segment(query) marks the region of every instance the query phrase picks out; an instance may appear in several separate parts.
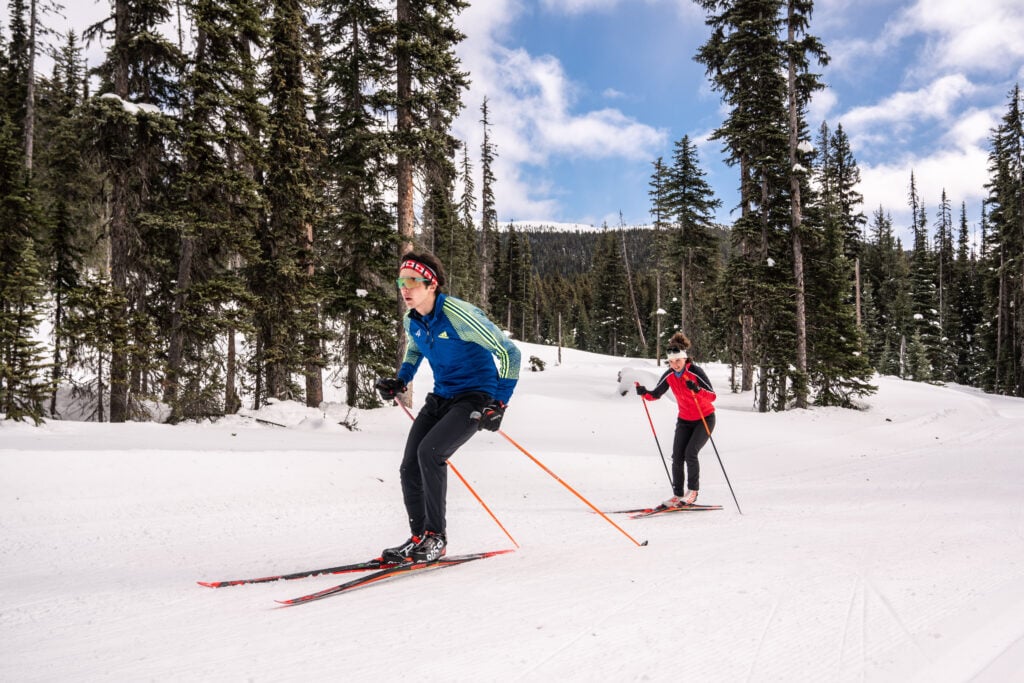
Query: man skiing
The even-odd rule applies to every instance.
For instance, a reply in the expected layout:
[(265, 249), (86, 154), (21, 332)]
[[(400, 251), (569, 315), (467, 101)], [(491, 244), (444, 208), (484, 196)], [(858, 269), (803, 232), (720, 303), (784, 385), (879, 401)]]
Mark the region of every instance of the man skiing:
[(521, 356), (519, 349), (479, 308), (441, 292), (446, 280), (440, 259), (427, 252), (412, 252), (402, 258), (396, 283), (408, 308), (403, 320), (408, 348), (396, 377), (379, 379), (375, 387), (386, 402), (394, 399), (412, 380), (423, 358), (429, 360), (435, 382), (410, 430), (399, 471), (411, 535), (403, 544), (382, 550), (382, 559), (389, 562), (434, 561), (447, 554), (446, 522), (447, 460), (480, 429), (497, 431), (518, 380)]

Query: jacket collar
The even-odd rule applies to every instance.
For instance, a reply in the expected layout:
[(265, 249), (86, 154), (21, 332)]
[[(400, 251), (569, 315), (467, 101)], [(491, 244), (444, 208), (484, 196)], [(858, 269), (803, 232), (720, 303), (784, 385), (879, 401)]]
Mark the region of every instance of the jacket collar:
[(441, 293), (436, 296), (434, 306), (431, 312), (424, 316), (414, 309), (409, 309), (408, 314), (410, 318), (421, 321), (429, 325), (440, 319), (444, 301), (447, 297), (446, 293)]

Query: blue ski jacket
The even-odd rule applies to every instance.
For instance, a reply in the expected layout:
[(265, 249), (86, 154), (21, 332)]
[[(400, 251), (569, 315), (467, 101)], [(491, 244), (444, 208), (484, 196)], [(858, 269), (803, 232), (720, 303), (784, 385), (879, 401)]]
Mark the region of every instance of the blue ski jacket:
[(396, 376), (405, 383), (411, 382), (423, 358), (429, 361), (434, 377), (434, 393), (443, 398), (450, 398), (469, 392), (482, 392), (505, 404), (509, 402), (519, 377), (521, 354), (517, 346), (478, 308), (462, 300), (442, 293), (437, 296), (433, 310), (425, 316), (412, 309), (405, 314), (403, 322), (407, 338), (406, 354)]

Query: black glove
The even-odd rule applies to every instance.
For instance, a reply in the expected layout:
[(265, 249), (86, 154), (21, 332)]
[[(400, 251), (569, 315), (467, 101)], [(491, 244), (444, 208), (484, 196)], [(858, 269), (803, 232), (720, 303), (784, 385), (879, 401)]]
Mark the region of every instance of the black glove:
[(485, 429), (491, 431), (498, 431), (505, 411), (507, 406), (498, 400), (494, 400), (485, 407), (480, 418), (479, 429)]
[(405, 392), (407, 387), (406, 383), (397, 378), (380, 378), (373, 387), (377, 390), (384, 401), (390, 401), (394, 400), (397, 394)]
[(645, 386), (637, 384), (636, 387), (636, 394), (640, 396), (643, 396), (649, 392)]
[(691, 380), (686, 380), (686, 385), (692, 392), (697, 393), (702, 389), (696, 383)]

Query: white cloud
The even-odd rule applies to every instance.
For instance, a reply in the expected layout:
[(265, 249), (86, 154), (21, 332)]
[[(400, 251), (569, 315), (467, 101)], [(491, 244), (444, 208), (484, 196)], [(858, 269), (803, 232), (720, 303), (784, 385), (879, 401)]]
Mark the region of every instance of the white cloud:
[(667, 5), (675, 8), (679, 16), (698, 19), (703, 17), (703, 13), (693, 0), (541, 0), (540, 4), (547, 12), (569, 15), (577, 15), (592, 12), (606, 12), (621, 6), (641, 4), (654, 5)]
[(970, 109), (951, 125), (944, 136), (944, 141), (955, 146), (959, 149), (988, 148), (992, 130), (998, 126), (1004, 110), (1003, 106), (988, 109)]
[[(988, 179), (987, 160), (990, 131), (997, 124), (1002, 111), (1002, 105), (985, 108), (966, 105), (985, 92), (960, 74), (940, 78), (916, 91), (895, 93), (875, 105), (855, 108), (839, 118), (848, 135), (862, 174), (860, 190), (865, 199), (864, 212), (870, 214), (881, 205), (892, 215), (898, 232), (909, 226), (908, 194), (910, 173), (914, 173), (918, 192), (931, 217), (935, 215), (943, 188), (954, 207), (966, 201), (969, 211), (976, 214)], [(906, 138), (934, 126), (934, 138), (912, 149)]]
[[(899, 61), (903, 75), (920, 81), (934, 79), (938, 74), (956, 72), (971, 74), (1000, 73), (1024, 55), (1024, 2), (1018, 0), (888, 0), (828, 0), (820, 5), (816, 14), (816, 29), (829, 35), (827, 49), (832, 59), (830, 69), (853, 78), (869, 63), (883, 61), (890, 66), (899, 49), (912, 41), (923, 41), (911, 63), (905, 66)], [(894, 11), (882, 30), (874, 37), (850, 37), (849, 29), (866, 13), (884, 13)]]
[(576, 116), (566, 115), (566, 112), (552, 112), (554, 116), (541, 116), (536, 120), (538, 132), (546, 150), (555, 153), (562, 153), (589, 158), (618, 157), (637, 160), (649, 159), (666, 138), (666, 133), (631, 119), (615, 109), (603, 109)]
[(896, 39), (924, 32), (929, 38), (929, 45), (921, 56), (919, 68), (932, 74), (937, 69), (980, 71), (999, 71), (1005, 69), (1007, 63), (1024, 56), (1024, 4), (1018, 0), (917, 0), (886, 26), (886, 33)]
[[(454, 133), (469, 145), (470, 159), (478, 159), (483, 136), (480, 107), (485, 96), (488, 100), (491, 141), (496, 145), (497, 158), (494, 170), (499, 186), (495, 188), (500, 220), (529, 217), (557, 218), (561, 189), (545, 180), (544, 167), (555, 159), (592, 159), (603, 158), (650, 159), (665, 141), (667, 133), (632, 119), (615, 108), (576, 112), (577, 87), (556, 58), (546, 55), (534, 56), (523, 50), (504, 47), (501, 40), (504, 29), (524, 8), (519, 0), (491, 0), (487, 3), (476, 3), (464, 12), (458, 24), (468, 37), (459, 48), (459, 56), (472, 81), (469, 92), (463, 97), (466, 107), (454, 124)], [(480, 186), (479, 169), (474, 167), (476, 188)]]
[(960, 149), (947, 149), (926, 157), (908, 156), (890, 162), (873, 165), (860, 164), (862, 181), (859, 189), (865, 199), (863, 210), (869, 216), (880, 206), (893, 216), (895, 232), (908, 244), (910, 222), (908, 204), (910, 173), (914, 174), (918, 194), (925, 207), (930, 227), (934, 221), (944, 189), (957, 217), (961, 202), (966, 202), (969, 220), (977, 221), (980, 202), (984, 194), (984, 184), (987, 180), (987, 151), (978, 145)]
[(875, 105), (856, 107), (841, 116), (841, 122), (851, 136), (874, 126), (905, 126), (916, 120), (945, 120), (949, 118), (956, 105), (976, 92), (976, 87), (961, 74), (955, 74), (937, 79), (927, 86), (915, 91), (895, 93)]
[[(864, 212), (871, 213), (880, 205), (892, 214), (897, 228), (909, 226), (907, 202), (910, 174), (913, 170), (921, 201), (928, 207), (937, 207), (943, 188), (954, 205), (967, 202), (969, 212), (976, 214), (988, 179), (987, 159), (991, 129), (998, 124), (1004, 105), (1000, 104), (989, 108), (965, 107), (965, 103), (982, 90), (959, 75), (943, 77), (917, 91), (896, 93), (875, 105), (855, 108), (840, 118), (861, 169), (862, 179), (860, 190), (865, 199)], [(930, 124), (937, 124), (933, 139), (911, 151), (907, 139)], [(937, 210), (929, 208), (929, 216)]]
[(826, 88), (815, 93), (812, 98), (809, 104), (807, 114), (808, 121), (813, 122), (819, 122), (828, 120), (830, 113), (835, 107), (838, 101), (836, 93), (831, 88)]
[[(1024, 54), (1024, 3), (1019, 0), (863, 0), (880, 6), (868, 10), (850, 0), (824, 0), (821, 6), (837, 39), (827, 42), (833, 60), (829, 70), (852, 80), (885, 72), (895, 81), (913, 85), (901, 91), (881, 94), (875, 103), (846, 110), (839, 119), (849, 136), (861, 170), (865, 212), (870, 213), (882, 205), (893, 217), (897, 229), (905, 230), (909, 222), (907, 198), (911, 170), (931, 223), (944, 188), (953, 206), (966, 202), (970, 220), (977, 222), (988, 176), (987, 161), (990, 133), (1006, 109), (1006, 84), (1024, 74), (1020, 61)], [(846, 19), (852, 24), (867, 11), (877, 10), (886, 23), (876, 35), (853, 35), (838, 19)]]
[(613, 8), (625, 0), (542, 0), (541, 4), (547, 11), (558, 12), (568, 14), (578, 14), (598, 10), (605, 10)]

